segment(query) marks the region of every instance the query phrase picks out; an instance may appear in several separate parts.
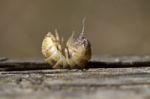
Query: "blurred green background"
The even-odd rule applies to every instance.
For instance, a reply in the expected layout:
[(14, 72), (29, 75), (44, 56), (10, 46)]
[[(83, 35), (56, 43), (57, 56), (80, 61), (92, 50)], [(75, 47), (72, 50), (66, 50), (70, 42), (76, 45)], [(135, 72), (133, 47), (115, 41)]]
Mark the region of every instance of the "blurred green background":
[(90, 41), (92, 45), (93, 55), (141, 55), (150, 54), (150, 0), (0, 0), (0, 56), (4, 56), (12, 58), (42, 58), (41, 51), (41, 43), (45, 34), (49, 31), (53, 32), (56, 27), (60, 35), (66, 39), (70, 36), (72, 31), (76, 31), (77, 37), (81, 31), (82, 27), (81, 21), (83, 17), (86, 17), (86, 36)]

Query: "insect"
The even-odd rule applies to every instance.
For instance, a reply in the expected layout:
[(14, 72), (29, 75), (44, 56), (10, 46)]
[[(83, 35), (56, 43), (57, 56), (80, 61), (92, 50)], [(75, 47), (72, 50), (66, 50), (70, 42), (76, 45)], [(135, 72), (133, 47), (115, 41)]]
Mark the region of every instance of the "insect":
[(44, 39), (42, 43), (42, 53), (46, 59), (45, 60), (46, 62), (52, 66), (52, 68), (57, 69), (65, 68), (70, 69), (84, 69), (91, 57), (91, 45), (89, 41), (85, 36), (84, 32), (85, 28), (85, 22), (84, 18), (82, 22), (83, 26), (82, 31), (78, 38), (75, 39), (74, 37), (74, 33), (73, 32), (71, 36), (68, 40), (65, 46), (63, 38), (60, 38), (56, 29), (55, 34), (54, 36), (51, 32), (48, 32)]

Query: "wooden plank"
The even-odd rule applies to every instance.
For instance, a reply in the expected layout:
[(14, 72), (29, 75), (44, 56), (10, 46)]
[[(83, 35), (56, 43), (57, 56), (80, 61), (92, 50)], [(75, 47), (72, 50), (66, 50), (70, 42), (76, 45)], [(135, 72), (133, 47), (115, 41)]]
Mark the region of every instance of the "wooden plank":
[(40, 98), (45, 99), (50, 98), (61, 99), (59, 98), (78, 99), (82, 98), (85, 99), (90, 99), (92, 98), (97, 99), (101, 98), (106, 99), (111, 99), (112, 97), (116, 99), (119, 99), (119, 97), (123, 97), (123, 99), (133, 99), (133, 97), (137, 99), (148, 97), (150, 96), (149, 91), (150, 93), (150, 70), (149, 66), (144, 68), (110, 68), (104, 69), (106, 68), (96, 69), (90, 69), (85, 71), (77, 70), (45, 70), (23, 71), (10, 71), (0, 72), (0, 91), (1, 97), (3, 97), (7, 99), (11, 99), (13, 94), (13, 97), (17, 98), (30, 99)]
[[(36, 98), (43, 99), (72, 99), (109, 99), (150, 99), (150, 70), (149, 57), (143, 57), (103, 57), (96, 59), (91, 60), (89, 63), (89, 68), (83, 71), (75, 69), (71, 70), (65, 69), (51, 69), (50, 66), (41, 60), (10, 60), (10, 59), (0, 62), (1, 71), (0, 72), (0, 93), (1, 99), (38, 99)], [(40, 69), (39, 67), (43, 67), (44, 66), (49, 66)], [(98, 67), (92, 67), (96, 65)], [(31, 66), (33, 68), (27, 68)], [(36, 65), (38, 68), (37, 70)]]

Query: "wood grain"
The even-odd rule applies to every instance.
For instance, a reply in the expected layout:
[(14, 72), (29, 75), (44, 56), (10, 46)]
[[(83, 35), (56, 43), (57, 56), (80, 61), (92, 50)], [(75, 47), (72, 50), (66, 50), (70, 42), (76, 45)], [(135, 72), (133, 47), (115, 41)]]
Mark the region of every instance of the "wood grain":
[(0, 69), (1, 67), (0, 76), (0, 93), (1, 99), (58, 99), (113, 99), (150, 99), (150, 66), (149, 61), (150, 61), (148, 56), (139, 57), (135, 56), (113, 57), (108, 57), (102, 57), (96, 58), (90, 61), (86, 70), (79, 70), (75, 69), (71, 70), (65, 69), (51, 69), (49, 65), (47, 65), (44, 61), (40, 60), (10, 60), (10, 59), (0, 62)]

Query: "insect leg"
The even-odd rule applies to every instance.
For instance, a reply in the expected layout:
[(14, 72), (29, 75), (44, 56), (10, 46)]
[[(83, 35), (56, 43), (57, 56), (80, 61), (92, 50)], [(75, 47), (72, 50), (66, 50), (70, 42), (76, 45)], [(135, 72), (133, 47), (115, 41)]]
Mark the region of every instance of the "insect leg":
[(68, 64), (69, 68), (71, 68), (71, 69), (75, 67), (76, 64), (75, 63), (72, 59), (69, 54), (69, 51), (66, 47), (65, 51), (65, 55), (67, 64)]
[(52, 57), (54, 56), (49, 56), (49, 57), (44, 60), (49, 63), (51, 65), (53, 65)]
[(62, 65), (64, 60), (61, 58), (59, 58), (61, 59), (57, 61), (57, 63), (52, 67), (56, 69), (57, 68), (61, 68)]
[(57, 31), (57, 29), (55, 29), (55, 34), (56, 40), (60, 41), (60, 39), (59, 35)]

